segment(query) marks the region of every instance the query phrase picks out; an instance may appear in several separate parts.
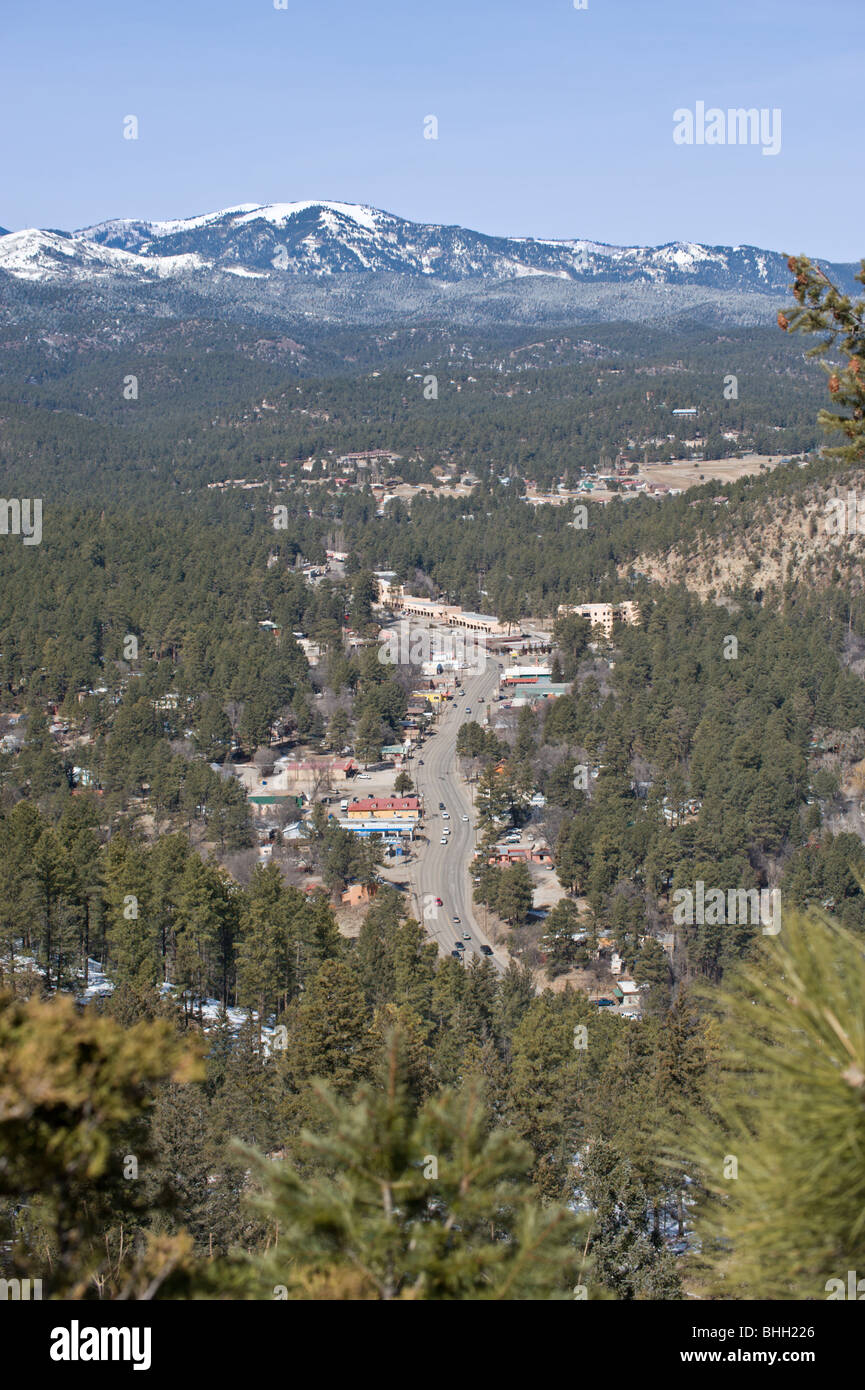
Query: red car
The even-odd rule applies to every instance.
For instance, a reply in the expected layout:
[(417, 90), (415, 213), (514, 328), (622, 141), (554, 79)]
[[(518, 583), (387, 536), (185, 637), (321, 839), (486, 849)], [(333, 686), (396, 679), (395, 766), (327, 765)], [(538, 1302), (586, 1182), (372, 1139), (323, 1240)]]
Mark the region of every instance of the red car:
[(443, 905), (443, 901), (441, 897), (436, 897), (435, 900), (435, 905), (437, 906), (441, 906)]

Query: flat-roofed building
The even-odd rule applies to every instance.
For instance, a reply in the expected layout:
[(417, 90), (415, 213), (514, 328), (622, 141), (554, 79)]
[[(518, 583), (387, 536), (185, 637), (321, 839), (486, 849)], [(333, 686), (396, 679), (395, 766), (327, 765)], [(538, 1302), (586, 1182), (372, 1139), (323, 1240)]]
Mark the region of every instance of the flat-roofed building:
[(402, 839), (412, 840), (416, 825), (414, 821), (397, 819), (390, 820), (375, 818), (366, 819), (356, 816), (341, 816), (337, 819), (340, 827), (361, 836), (381, 835), (385, 840)]
[(636, 625), (639, 621), (639, 606), (633, 601), (624, 601), (618, 604), (606, 603), (587, 603), (576, 605), (561, 604), (558, 610), (559, 615), (573, 615), (587, 618), (592, 627), (601, 629), (608, 639), (612, 634), (614, 623), (621, 622), (627, 625)]
[(390, 605), (398, 603), (403, 598), (403, 586), (397, 582), (397, 574), (393, 571), (375, 571), (374, 575), (378, 588), (378, 603), (384, 605)]
[(481, 632), (490, 635), (506, 635), (509, 631), (507, 625), (501, 624), (495, 616), (462, 610), (459, 606), (446, 604), (436, 601), (403, 595), (398, 602), (399, 610), (405, 615), (425, 618), (431, 622), (469, 631)]
[(400, 610), (403, 614), (426, 619), (431, 622), (447, 624), (452, 617), (460, 611), (456, 605), (449, 605), (433, 600), (403, 595), (398, 605)]

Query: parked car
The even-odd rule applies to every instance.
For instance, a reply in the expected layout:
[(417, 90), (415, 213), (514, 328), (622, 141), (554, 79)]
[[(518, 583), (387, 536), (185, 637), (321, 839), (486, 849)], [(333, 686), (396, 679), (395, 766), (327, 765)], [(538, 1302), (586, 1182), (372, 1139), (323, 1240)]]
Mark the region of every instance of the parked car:
[(608, 998), (602, 998), (596, 1001), (599, 1008), (604, 1007), (615, 1007), (615, 1001)]
[(492, 956), (493, 954), (492, 948), (485, 944), (481, 944), (480, 949), (481, 953), (487, 956)]
[(458, 960), (463, 960), (462, 954), (459, 950), (455, 949), (451, 951), (450, 955)]

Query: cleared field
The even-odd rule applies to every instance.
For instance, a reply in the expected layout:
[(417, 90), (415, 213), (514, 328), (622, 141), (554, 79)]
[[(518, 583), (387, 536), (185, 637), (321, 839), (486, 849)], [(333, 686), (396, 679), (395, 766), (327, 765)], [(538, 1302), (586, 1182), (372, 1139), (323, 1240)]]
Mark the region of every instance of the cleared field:
[(641, 466), (638, 477), (648, 482), (686, 488), (710, 481), (728, 483), (758, 472), (762, 469), (771, 470), (790, 455), (774, 455), (750, 454), (738, 459), (721, 459), (696, 462), (689, 460), (681, 460), (666, 464), (652, 464)]

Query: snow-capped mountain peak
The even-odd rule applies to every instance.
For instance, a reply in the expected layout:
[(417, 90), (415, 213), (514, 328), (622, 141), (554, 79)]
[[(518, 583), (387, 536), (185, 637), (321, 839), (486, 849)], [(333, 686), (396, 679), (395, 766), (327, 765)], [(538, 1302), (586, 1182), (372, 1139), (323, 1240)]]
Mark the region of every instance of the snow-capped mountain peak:
[[(300, 312), (321, 312), (320, 294), (311, 287), (333, 285), (343, 276), (351, 289), (332, 312), (337, 316), (384, 317), (397, 298), (416, 312), (424, 303), (471, 302), (471, 313), (498, 319), (515, 305), (521, 322), (533, 301), (544, 315), (562, 318), (589, 304), (594, 315), (626, 317), (636, 307), (641, 318), (652, 317), (652, 293), (662, 289), (666, 306), (673, 288), (683, 306), (706, 304), (723, 316), (732, 297), (786, 295), (790, 284), (785, 255), (745, 245), (729, 247), (678, 241), (655, 247), (609, 245), (593, 240), (493, 236), (457, 226), (417, 223), (370, 206), (331, 200), (304, 200), (265, 204), (249, 203), (171, 220), (112, 219), (69, 233), (32, 229), (0, 235), (0, 275), (30, 282), (126, 285), (169, 279), (192, 294), (250, 305), (307, 304)], [(832, 267), (841, 283), (852, 283), (853, 267)]]

